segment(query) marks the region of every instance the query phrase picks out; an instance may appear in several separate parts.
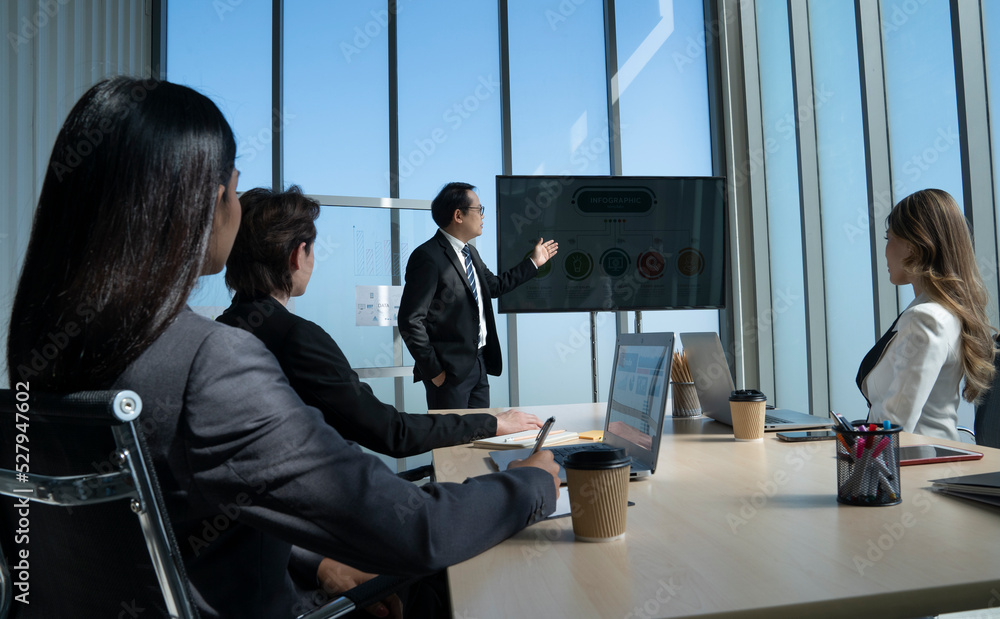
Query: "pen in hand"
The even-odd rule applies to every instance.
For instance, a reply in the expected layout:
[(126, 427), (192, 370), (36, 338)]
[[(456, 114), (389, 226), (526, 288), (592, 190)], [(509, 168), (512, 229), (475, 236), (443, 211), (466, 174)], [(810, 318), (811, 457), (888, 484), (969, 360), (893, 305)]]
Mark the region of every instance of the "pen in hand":
[(538, 452), (545, 440), (552, 426), (555, 421), (555, 417), (550, 417), (545, 422), (538, 434), (536, 441), (532, 449), (531, 454), (534, 454)]

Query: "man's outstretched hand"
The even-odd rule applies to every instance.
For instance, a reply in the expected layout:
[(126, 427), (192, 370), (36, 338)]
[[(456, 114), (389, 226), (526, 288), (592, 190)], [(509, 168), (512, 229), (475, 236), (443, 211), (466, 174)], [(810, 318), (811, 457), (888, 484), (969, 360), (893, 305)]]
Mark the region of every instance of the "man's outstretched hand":
[(540, 238), (534, 249), (531, 257), (535, 265), (539, 268), (543, 265), (557, 253), (558, 249), (558, 243), (553, 240), (546, 241)]

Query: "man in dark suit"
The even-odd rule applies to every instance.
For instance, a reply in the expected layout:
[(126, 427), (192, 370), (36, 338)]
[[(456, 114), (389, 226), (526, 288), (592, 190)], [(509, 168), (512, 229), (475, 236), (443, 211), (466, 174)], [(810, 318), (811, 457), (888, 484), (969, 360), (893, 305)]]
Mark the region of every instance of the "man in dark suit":
[(445, 186), (432, 202), (432, 216), (439, 229), (435, 236), (414, 250), (407, 263), (404, 288), (398, 314), (398, 326), (404, 341), (415, 360), (414, 379), (424, 381), (429, 409), (489, 408), (489, 386), (486, 375), (500, 376), (502, 357), (491, 300), (535, 277), (538, 269), (557, 253), (558, 243), (539, 239), (531, 256), (498, 277), (486, 267), (475, 248), (467, 243), (483, 233), (484, 210), (473, 185), (453, 181)]

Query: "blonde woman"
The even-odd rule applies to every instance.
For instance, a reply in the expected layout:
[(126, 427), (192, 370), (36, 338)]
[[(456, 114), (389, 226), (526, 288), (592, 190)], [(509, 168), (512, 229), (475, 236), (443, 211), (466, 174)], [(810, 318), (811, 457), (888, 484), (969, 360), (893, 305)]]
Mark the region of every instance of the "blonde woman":
[[(856, 381), (870, 405), (869, 422), (888, 420), (899, 425), (907, 432), (957, 440), (957, 410), (961, 397), (976, 403), (990, 387), (994, 373), (994, 339), (985, 312), (987, 297), (978, 268), (966, 220), (952, 196), (939, 189), (924, 189), (904, 198), (892, 210), (887, 218), (886, 255), (891, 283), (898, 286), (911, 285), (916, 297), (863, 360)], [(966, 382), (960, 394), (959, 388), (963, 376)]]

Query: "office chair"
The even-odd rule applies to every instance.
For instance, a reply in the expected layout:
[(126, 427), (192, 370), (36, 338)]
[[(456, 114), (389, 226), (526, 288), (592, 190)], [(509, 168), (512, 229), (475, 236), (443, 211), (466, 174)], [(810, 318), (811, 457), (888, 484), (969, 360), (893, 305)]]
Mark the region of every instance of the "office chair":
[[(0, 390), (0, 482), (0, 494), (17, 499), (0, 505), (0, 619), (5, 618), (10, 610), (45, 617), (94, 616), (158, 616), (197, 619), (184, 567), (138, 422), (142, 407), (140, 395), (128, 390), (83, 392), (61, 396), (24, 391)], [(301, 616), (305, 619), (332, 619), (377, 601), (415, 578), (380, 576)], [(19, 582), (28, 582), (29, 604), (18, 609), (11, 605)], [(28, 538), (15, 538), (15, 530), (27, 522)], [(8, 569), (7, 556), (15, 563), (14, 579)], [(26, 564), (21, 564), (21, 549), (29, 551)]]
[[(996, 448), (1000, 448), (1000, 354), (996, 354), (994, 361), (997, 371), (992, 385), (980, 404), (975, 407), (974, 431), (977, 444)], [(1000, 343), (1000, 335), (997, 342)]]
[[(12, 580), (16, 589), (22, 573), (20, 551), (28, 550), (29, 604), (22, 607), (24, 613), (45, 616), (114, 615), (153, 611), (149, 616), (198, 617), (191, 601), (184, 570), (141, 435), (135, 422), (143, 408), (139, 395), (127, 390), (77, 393), (61, 397), (22, 390), (4, 390), (0, 392), (0, 437), (5, 469), (0, 471), (0, 493), (18, 500), (5, 502), (0, 518), (5, 520), (3, 547), (15, 568)], [(28, 539), (14, 539), (15, 523), (28, 523)]]

